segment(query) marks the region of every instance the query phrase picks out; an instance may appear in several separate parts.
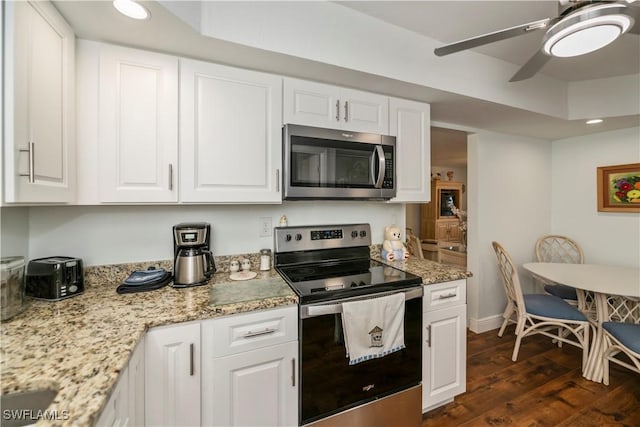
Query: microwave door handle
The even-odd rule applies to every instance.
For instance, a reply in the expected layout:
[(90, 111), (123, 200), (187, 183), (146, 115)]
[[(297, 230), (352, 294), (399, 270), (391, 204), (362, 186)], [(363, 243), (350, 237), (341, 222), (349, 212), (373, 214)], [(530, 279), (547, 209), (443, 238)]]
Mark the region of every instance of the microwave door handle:
[(378, 159), (378, 175), (377, 180), (375, 183), (375, 188), (382, 188), (384, 177), (385, 176), (386, 162), (383, 149), (381, 145), (376, 145), (376, 151)]

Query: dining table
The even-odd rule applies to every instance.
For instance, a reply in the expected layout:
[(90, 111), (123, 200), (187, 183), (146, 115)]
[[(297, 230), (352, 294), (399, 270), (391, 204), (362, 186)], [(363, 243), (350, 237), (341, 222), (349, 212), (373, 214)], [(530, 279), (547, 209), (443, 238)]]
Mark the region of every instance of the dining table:
[[(596, 382), (602, 382), (603, 376), (603, 365), (602, 356), (605, 349), (605, 344), (603, 336), (602, 323), (611, 320), (615, 320), (615, 316), (611, 316), (611, 312), (615, 312), (623, 310), (627, 313), (630, 306), (634, 307), (640, 304), (640, 268), (636, 267), (594, 264), (548, 263), (533, 262), (524, 264), (523, 268), (529, 272), (536, 278), (545, 283), (566, 285), (574, 288), (579, 291), (578, 295), (579, 303), (578, 308), (583, 310), (596, 329), (596, 333), (589, 351), (587, 366), (582, 375), (587, 379)], [(589, 302), (595, 302), (595, 313), (589, 314)]]

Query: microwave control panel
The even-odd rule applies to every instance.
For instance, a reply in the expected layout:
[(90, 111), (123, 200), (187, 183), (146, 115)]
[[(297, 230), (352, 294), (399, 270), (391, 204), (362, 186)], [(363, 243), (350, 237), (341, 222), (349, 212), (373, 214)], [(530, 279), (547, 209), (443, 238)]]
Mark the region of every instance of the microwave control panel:
[(394, 173), (393, 152), (385, 150), (385, 170), (382, 188), (393, 189), (394, 187)]

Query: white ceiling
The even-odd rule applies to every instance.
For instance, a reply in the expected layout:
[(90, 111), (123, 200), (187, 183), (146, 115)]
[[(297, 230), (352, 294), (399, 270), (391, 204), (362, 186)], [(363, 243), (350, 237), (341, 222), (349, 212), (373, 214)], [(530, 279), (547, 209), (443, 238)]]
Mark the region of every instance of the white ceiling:
[[(53, 2), (73, 28), (79, 38), (109, 42), (285, 75), (327, 82), (431, 103), (432, 120), (437, 124), (453, 123), (463, 128), (476, 128), (551, 140), (640, 125), (639, 115), (609, 117), (602, 125), (586, 127), (583, 120), (567, 120), (419, 85), (275, 52), (202, 36), (190, 26), (153, 0), (142, 2), (151, 10), (152, 18), (141, 23), (119, 15), (108, 1), (76, 1), (61, 0)], [(554, 15), (558, 12), (556, 3), (548, 1), (451, 1), (369, 2), (347, 2), (346, 7), (359, 10), (385, 21), (448, 43), (464, 38)], [(574, 59), (570, 62), (550, 61), (542, 71), (557, 79), (569, 81), (639, 73), (640, 40), (638, 35), (625, 35), (623, 39), (597, 53)], [(481, 48), (483, 53), (519, 64), (524, 63), (536, 48), (541, 34), (530, 34)], [(183, 4), (197, 4), (200, 2), (183, 2)]]
[[(546, 18), (558, 17), (559, 2), (542, 0), (535, 1), (449, 1), (357, 1), (337, 2), (345, 6), (395, 25), (443, 42), (443, 45), (487, 33)], [(542, 73), (554, 78), (565, 81), (579, 81), (640, 73), (640, 35), (627, 33), (610, 45), (598, 51), (578, 57), (570, 58), (552, 58), (543, 68)], [(539, 48), (545, 31), (541, 30), (524, 35), (486, 45), (472, 50), (522, 66)]]

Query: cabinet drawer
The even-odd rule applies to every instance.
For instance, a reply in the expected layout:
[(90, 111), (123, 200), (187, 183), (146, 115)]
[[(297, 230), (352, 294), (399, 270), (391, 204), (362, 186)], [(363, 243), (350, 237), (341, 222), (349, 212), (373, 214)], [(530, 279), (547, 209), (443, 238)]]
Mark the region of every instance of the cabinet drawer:
[(211, 343), (211, 357), (219, 357), (257, 349), (298, 339), (297, 333), (298, 315), (297, 306), (289, 306), (284, 308), (239, 314), (203, 322), (203, 339)]
[(426, 312), (463, 304), (466, 304), (466, 280), (457, 280), (433, 285), (428, 285), (424, 287), (423, 306), (423, 311)]

